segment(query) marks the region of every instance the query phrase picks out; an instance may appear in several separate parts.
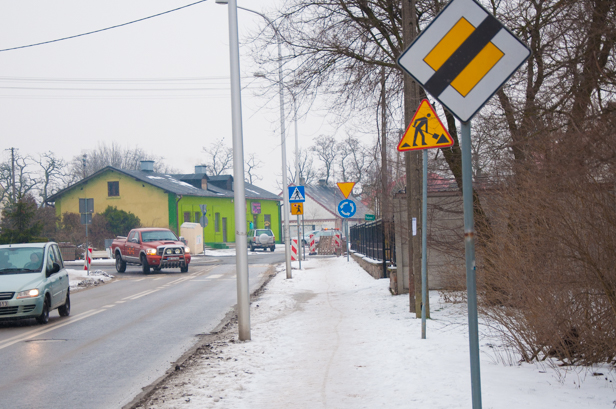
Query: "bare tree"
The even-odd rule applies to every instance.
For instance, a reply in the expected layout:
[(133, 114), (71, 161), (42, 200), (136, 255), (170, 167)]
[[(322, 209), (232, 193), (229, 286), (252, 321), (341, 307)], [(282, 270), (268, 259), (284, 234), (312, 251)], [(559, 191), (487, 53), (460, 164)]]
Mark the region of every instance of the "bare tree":
[(163, 158), (148, 153), (141, 148), (137, 147), (134, 148), (124, 147), (115, 142), (108, 145), (100, 142), (96, 148), (85, 152), (86, 158), (86, 168), (83, 167), (83, 155), (75, 156), (70, 163), (69, 182), (73, 183), (87, 176), (91, 175), (107, 166), (112, 166), (120, 169), (133, 170), (139, 170), (141, 165), (140, 162), (146, 160), (150, 160), (154, 161), (154, 171), (162, 173), (177, 173), (163, 162)]
[(47, 198), (66, 186), (66, 173), (67, 164), (62, 158), (58, 158), (52, 151), (41, 153), (35, 162), (39, 165), (41, 174), (40, 175), (38, 183), (39, 194), (42, 200), (43, 205), (47, 202)]
[(342, 182), (355, 182), (359, 187), (366, 178), (366, 174), (375, 162), (374, 156), (367, 147), (362, 144), (358, 138), (349, 135), (346, 139), (337, 144), (337, 161), (341, 176)]
[(18, 201), (23, 198), (34, 190), (37, 184), (36, 178), (33, 172), (32, 165), (32, 159), (27, 156), (23, 156), (18, 153), (14, 154), (14, 162), (10, 156), (6, 161), (0, 163), (0, 197), (2, 202), (13, 202), (13, 179), (14, 183), (15, 195), (14, 200)]
[(264, 178), (261, 176), (256, 174), (256, 170), (261, 168), (263, 166), (263, 162), (257, 158), (255, 154), (251, 153), (246, 161), (245, 165), (246, 181), (251, 184), (254, 184), (254, 182), (262, 180)]
[(335, 138), (332, 136), (321, 135), (315, 139), (314, 143), (310, 149), (323, 164), (324, 166), (318, 174), (319, 178), (324, 179), (326, 184), (329, 183), (329, 179), (333, 176), (335, 166), (336, 154), (336, 148), (337, 146)]
[(224, 138), (216, 140), (213, 144), (202, 148), (206, 155), (206, 159), (205, 163), (207, 166), (206, 170), (210, 176), (217, 176), (221, 175), (226, 171), (232, 169), (233, 165), (233, 149), (224, 144)]

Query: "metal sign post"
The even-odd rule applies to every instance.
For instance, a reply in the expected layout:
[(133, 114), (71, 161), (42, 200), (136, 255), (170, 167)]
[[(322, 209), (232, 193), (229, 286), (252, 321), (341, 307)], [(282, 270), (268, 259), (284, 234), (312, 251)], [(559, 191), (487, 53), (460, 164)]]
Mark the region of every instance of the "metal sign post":
[(470, 139), (471, 119), (530, 56), (530, 49), (475, 0), (452, 0), (445, 7), (402, 54), (398, 59), (398, 64), (420, 85), (461, 121), (462, 182), (464, 206), (465, 246), (468, 301), (469, 339), (473, 409), (482, 409), (481, 396), (475, 265), (472, 172)]

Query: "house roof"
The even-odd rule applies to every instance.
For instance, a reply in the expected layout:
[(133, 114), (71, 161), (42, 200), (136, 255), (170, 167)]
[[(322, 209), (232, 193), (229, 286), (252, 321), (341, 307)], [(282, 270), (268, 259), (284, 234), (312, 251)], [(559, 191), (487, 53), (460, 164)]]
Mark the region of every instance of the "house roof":
[[(185, 181), (203, 177), (203, 174), (195, 174), (169, 175), (148, 171), (120, 169), (112, 166), (108, 166), (49, 197), (48, 202), (54, 202), (67, 191), (94, 178), (107, 171), (114, 171), (134, 178), (139, 181), (144, 182), (168, 192), (185, 196), (233, 198), (234, 194), (232, 190), (228, 190), (212, 185), (208, 184), (207, 190), (196, 187)], [(274, 194), (250, 184), (246, 183), (245, 187), (247, 199), (275, 200), (279, 202), (280, 198)]]

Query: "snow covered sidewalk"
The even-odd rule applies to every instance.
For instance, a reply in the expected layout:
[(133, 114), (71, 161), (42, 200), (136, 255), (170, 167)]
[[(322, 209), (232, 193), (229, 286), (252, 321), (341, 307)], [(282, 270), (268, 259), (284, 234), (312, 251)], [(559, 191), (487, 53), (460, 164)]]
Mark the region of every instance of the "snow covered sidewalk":
[[(252, 341), (238, 342), (236, 327), (224, 339), (208, 345), (194, 356), (187, 367), (172, 374), (140, 408), (244, 408), (248, 409), (283, 408), (471, 408), (469, 357), (465, 305), (444, 304), (436, 292), (431, 293), (432, 319), (427, 322), (427, 340), (421, 340), (421, 321), (408, 312), (408, 296), (390, 296), (387, 280), (374, 280), (353, 261), (341, 257), (309, 260), (303, 264), (304, 270), (293, 270), (293, 279), (287, 280), (284, 272), (278, 273), (268, 285), (267, 289), (251, 306)], [(601, 376), (592, 376), (592, 372), (570, 373), (563, 381), (552, 369), (537, 365), (517, 364), (513, 356), (506, 366), (494, 352), (499, 341), (480, 335), (482, 349), (481, 364), (483, 408), (519, 408), (613, 408), (616, 395), (613, 374), (604, 369)]]

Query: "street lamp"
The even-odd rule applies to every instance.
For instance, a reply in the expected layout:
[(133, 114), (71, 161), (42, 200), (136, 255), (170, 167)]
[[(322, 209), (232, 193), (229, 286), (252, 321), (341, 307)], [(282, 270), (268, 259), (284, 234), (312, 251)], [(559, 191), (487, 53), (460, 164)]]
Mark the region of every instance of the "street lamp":
[[(239, 47), (237, 13), (237, 0), (230, 0), (228, 11), (229, 21), (230, 69), (232, 112), (232, 129), (234, 181), (234, 201), (236, 240), (236, 266), (238, 310), (238, 319), (239, 339), (243, 341), (250, 340), (250, 314), (248, 276), (246, 216), (245, 184), (244, 179), (244, 163), (241, 106), (241, 91), (239, 61)], [(217, 4), (224, 1), (216, 0)]]
[[(284, 90), (283, 81), (282, 58), (280, 35), (278, 29), (268, 17), (261, 13), (250, 9), (238, 6), (236, 0), (216, 0), (216, 4), (227, 4), (231, 2), (229, 11), (236, 8), (244, 10), (260, 16), (273, 28), (276, 34), (278, 53), (278, 71), (279, 81), (281, 136), (282, 164), (283, 199), (284, 223), (284, 234), (286, 273), (287, 280), (292, 278), (290, 242), (289, 217), (290, 214), (286, 162), (286, 136), (284, 106)], [(236, 51), (239, 59), (239, 42), (236, 47)], [(235, 34), (237, 37), (237, 20), (235, 20), (236, 27)], [(298, 226), (298, 240), (299, 238), (299, 224)], [(238, 77), (239, 75), (239, 62), (238, 64)]]

